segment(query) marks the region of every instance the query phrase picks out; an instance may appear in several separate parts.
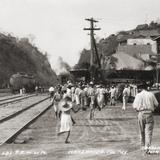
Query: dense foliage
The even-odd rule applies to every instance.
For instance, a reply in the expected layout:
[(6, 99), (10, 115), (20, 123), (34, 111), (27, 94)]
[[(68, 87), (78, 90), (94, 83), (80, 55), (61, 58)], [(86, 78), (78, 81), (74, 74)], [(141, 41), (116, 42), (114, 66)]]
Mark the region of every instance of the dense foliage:
[(5, 35), (1, 33), (0, 34), (0, 83), (0, 87), (5, 87), (7, 83), (8, 84), (10, 76), (15, 73), (20, 72), (26, 73), (30, 75), (33, 75), (40, 84), (45, 85), (53, 84), (57, 83), (57, 79), (56, 75), (52, 69), (45, 54), (43, 54), (39, 51), (37, 47), (34, 46), (30, 43), (28, 38), (25, 38), (19, 39), (9, 35)]

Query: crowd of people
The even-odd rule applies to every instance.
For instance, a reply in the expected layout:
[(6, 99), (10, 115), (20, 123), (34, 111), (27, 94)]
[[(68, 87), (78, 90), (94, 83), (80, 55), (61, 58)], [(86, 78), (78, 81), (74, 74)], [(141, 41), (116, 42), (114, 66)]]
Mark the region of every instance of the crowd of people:
[[(124, 86), (123, 90), (118, 88), (118, 86), (114, 85), (113, 84), (109, 86), (109, 85), (105, 86), (101, 84), (95, 84), (91, 82), (87, 84), (81, 82), (76, 84), (72, 84), (69, 80), (66, 84), (62, 85), (58, 85), (54, 87), (52, 85), (49, 89), (50, 97), (50, 101), (52, 102), (55, 113), (55, 117), (61, 121), (61, 126), (59, 135), (64, 132), (68, 132), (68, 135), (65, 142), (68, 143), (68, 139), (70, 134), (70, 128), (76, 123), (72, 117), (70, 113), (71, 110), (75, 112), (79, 110), (89, 110), (90, 114), (89, 113), (89, 118), (90, 120), (94, 119), (94, 115), (96, 110), (97, 110), (101, 111), (104, 107), (111, 106), (115, 106), (119, 98), (120, 94), (122, 94), (121, 99), (125, 99), (123, 101), (123, 105), (122, 109), (125, 110), (128, 99), (131, 93), (128, 85)], [(74, 109), (77, 108), (77, 110)], [(72, 107), (75, 106), (77, 107)]]
[(110, 106), (115, 106), (118, 100), (122, 99), (120, 100), (124, 103), (119, 103), (120, 105), (122, 104), (122, 111), (125, 111), (128, 101), (130, 97), (134, 97), (133, 107), (138, 113), (138, 122), (140, 130), (141, 143), (142, 147), (147, 147), (147, 153), (151, 143), (152, 135), (154, 122), (153, 117), (153, 112), (158, 103), (153, 93), (147, 91), (146, 85), (142, 85), (141, 87), (136, 86), (132, 84), (127, 84), (122, 87), (115, 85), (105, 86), (101, 84), (95, 84), (91, 82), (87, 84), (81, 83), (73, 84), (69, 82), (63, 85), (58, 85), (55, 87), (51, 86), (49, 89), (50, 95), (50, 99), (54, 107), (55, 117), (60, 120), (60, 130), (58, 134), (59, 136), (63, 133), (68, 133), (66, 138), (65, 143), (69, 143), (69, 139), (70, 133), (72, 126), (76, 123), (71, 114), (71, 110), (76, 113), (80, 110), (85, 110), (89, 109), (90, 115), (90, 120), (94, 119), (94, 114), (96, 109), (100, 111), (105, 107)]
[[(100, 110), (105, 106), (106, 106), (109, 101), (110, 97), (109, 97), (111, 94), (112, 99), (116, 99), (116, 88), (112, 86), (114, 88), (110, 90), (101, 85), (94, 85), (93, 82), (89, 82), (91, 83), (85, 85), (81, 83), (74, 85), (72, 83), (68, 82), (67, 84), (61, 85), (57, 85), (56, 87), (52, 87), (52, 85), (49, 89), (50, 95), (50, 99), (52, 99), (53, 103), (55, 105), (55, 112), (56, 114), (56, 104), (58, 104), (57, 102), (66, 97), (66, 96), (71, 98), (72, 103), (76, 104), (76, 106), (77, 106), (83, 110), (85, 110), (91, 107), (92, 108), (97, 108)], [(114, 105), (115, 105), (115, 100), (113, 100), (114, 102), (113, 104), (112, 100), (110, 103)], [(92, 120), (92, 117), (91, 118)]]
[[(124, 110), (126, 109), (126, 105), (129, 99), (129, 97), (135, 97), (137, 90), (136, 86), (130, 85), (125, 85), (122, 87), (114, 84), (109, 85), (95, 84), (92, 82), (91, 82), (87, 84), (82, 83), (72, 84), (69, 80), (66, 84), (62, 85), (58, 85), (55, 87), (52, 86), (49, 88), (50, 98), (51, 101), (51, 98), (54, 104), (59, 104), (57, 102), (64, 98), (66, 96), (70, 97), (72, 102), (76, 104), (77, 106), (83, 110), (85, 110), (89, 108), (91, 109), (90, 119), (94, 118), (94, 110), (96, 107), (99, 111), (100, 110), (106, 106), (108, 105), (115, 106), (117, 100), (123, 101), (122, 110)], [(57, 105), (53, 108), (55, 108), (55, 114), (56, 112), (56, 107)]]

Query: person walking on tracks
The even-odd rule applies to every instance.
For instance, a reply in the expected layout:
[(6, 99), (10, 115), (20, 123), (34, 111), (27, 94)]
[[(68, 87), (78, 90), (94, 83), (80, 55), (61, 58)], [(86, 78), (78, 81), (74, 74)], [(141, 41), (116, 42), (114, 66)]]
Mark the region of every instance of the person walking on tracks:
[(66, 133), (66, 132), (68, 133), (66, 138), (65, 143), (71, 143), (68, 141), (70, 134), (70, 133), (72, 126), (73, 121), (72, 123), (71, 112), (71, 110), (76, 113), (77, 112), (79, 111), (79, 107), (78, 110), (74, 110), (72, 100), (70, 97), (66, 96), (65, 98), (60, 101), (59, 105), (59, 109), (60, 109), (62, 113), (61, 114), (60, 129), (60, 133), (59, 131), (58, 136), (62, 134), (62, 133)]
[(141, 145), (142, 149), (145, 149), (146, 153), (149, 153), (149, 148), (151, 144), (153, 128), (154, 127), (154, 123), (153, 112), (158, 105), (158, 102), (153, 93), (150, 92), (145, 89), (147, 89), (146, 85), (141, 85), (137, 87), (142, 90), (141, 92), (137, 94), (133, 103), (133, 107), (137, 112), (138, 110), (138, 121), (140, 132)]

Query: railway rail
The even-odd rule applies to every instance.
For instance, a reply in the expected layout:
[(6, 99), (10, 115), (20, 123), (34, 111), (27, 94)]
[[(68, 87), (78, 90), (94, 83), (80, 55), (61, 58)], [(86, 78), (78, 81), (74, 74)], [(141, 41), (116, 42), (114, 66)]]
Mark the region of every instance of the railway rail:
[(38, 99), (36, 102), (24, 107), (21, 109), (17, 110), (17, 112), (15, 112), (4, 117), (1, 117), (0, 122), (0, 128), (1, 132), (0, 137), (0, 145), (3, 145), (4, 143), (8, 143), (12, 142), (15, 137), (19, 134), (30, 124), (40, 116), (47, 110), (51, 107), (51, 103), (48, 99), (50, 98), (47, 96), (45, 96), (38, 101)]
[[(133, 159), (143, 159), (147, 160), (151, 159), (151, 156), (143, 156), (143, 152), (139, 149), (139, 138), (137, 122), (136, 113), (130, 105), (128, 107), (125, 113), (121, 111), (121, 106), (119, 105), (117, 106), (108, 106), (101, 111), (96, 111), (94, 120), (89, 120), (89, 110), (85, 111), (80, 111), (74, 115), (73, 113), (73, 117), (76, 121), (76, 124), (73, 128), (70, 138), (71, 144), (65, 144), (64, 141), (66, 135), (57, 136), (57, 129), (59, 129), (59, 120), (54, 118), (54, 111), (52, 107), (44, 114), (40, 117), (23, 132), (19, 135), (11, 146), (17, 146), (19, 150), (19, 148), (23, 147), (23, 151), (26, 152), (32, 148), (32, 151), (42, 151), (47, 154), (41, 155), (27, 155), (25, 158), (36, 160), (38, 159), (47, 160), (59, 159), (64, 160), (68, 159), (73, 160), (78, 160), (83, 159), (87, 160), (91, 159), (94, 160), (101, 159), (99, 160), (114, 159), (124, 160)], [(153, 144), (159, 142), (159, 116), (156, 117), (155, 129), (157, 130), (157, 134), (153, 136)], [(18, 159), (24, 158), (25, 155), (15, 155), (14, 159)], [(159, 159), (159, 155), (156, 155), (152, 158), (157, 160)], [(24, 140), (25, 146), (23, 143), (23, 139)], [(22, 143), (23, 144), (17, 144), (15, 143)]]
[(32, 97), (28, 99), (26, 99), (22, 101), (17, 104), (8, 105), (7, 107), (1, 108), (0, 109), (1, 114), (0, 117), (0, 123), (1, 123), (19, 114), (32, 107), (35, 106), (35, 105), (40, 103), (49, 98), (45, 96), (39, 96), (37, 97)]
[[(141, 159), (149, 160), (151, 159), (159, 160), (159, 154), (155, 155), (150, 155), (146, 156), (139, 148), (139, 138), (137, 120), (137, 113), (133, 109), (131, 105), (128, 106), (126, 112), (121, 111), (121, 104), (117, 104), (116, 106), (107, 106), (101, 111), (96, 110), (94, 120), (89, 120), (89, 109), (85, 111), (80, 111), (72, 115), (76, 122), (71, 133), (70, 140), (72, 144), (65, 144), (64, 141), (66, 135), (56, 136), (59, 129), (59, 121), (54, 116), (54, 110), (51, 106), (50, 101), (48, 99), (30, 109), (15, 117), (10, 121), (5, 121), (4, 128), (2, 126), (0, 122), (1, 135), (0, 140), (1, 144), (8, 143), (12, 143), (3, 145), (3, 150), (1, 153), (6, 153), (6, 155), (0, 153), (0, 159), (27, 159), (38, 160), (36, 159), (48, 160), (59, 159), (64, 160), (68, 159), (72, 160), (76, 160), (83, 159), (88, 160), (90, 159), (95, 160), (99, 159), (103, 160), (110, 159), (116, 159), (123, 160), (130, 159), (134, 160)], [(155, 115), (155, 123), (153, 139), (153, 145), (159, 146), (160, 142), (159, 138), (160, 124), (160, 117)], [(44, 154), (34, 154), (34, 152), (39, 153), (46, 153)]]
[(4, 105), (5, 104), (16, 102), (17, 102), (21, 100), (35, 96), (37, 94), (28, 94), (30, 95), (25, 95), (21, 96), (19, 95), (12, 97), (11, 97), (0, 99), (0, 106)]
[(0, 98), (0, 102), (3, 101), (16, 98), (21, 97), (23, 96), (19, 94), (15, 94), (17, 95), (4, 96)]

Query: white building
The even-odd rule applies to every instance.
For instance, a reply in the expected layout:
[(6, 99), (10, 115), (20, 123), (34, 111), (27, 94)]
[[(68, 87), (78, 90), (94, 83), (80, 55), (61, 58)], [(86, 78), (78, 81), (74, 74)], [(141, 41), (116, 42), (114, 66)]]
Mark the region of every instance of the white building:
[(151, 47), (151, 49), (153, 53), (157, 53), (157, 46), (156, 41), (153, 41), (153, 40), (149, 38), (146, 39), (142, 38), (137, 39), (139, 38), (135, 39), (128, 39), (127, 41), (127, 45), (150, 45)]

